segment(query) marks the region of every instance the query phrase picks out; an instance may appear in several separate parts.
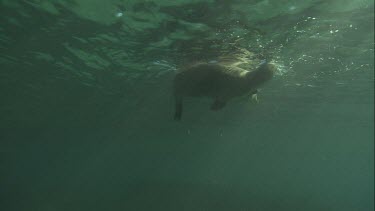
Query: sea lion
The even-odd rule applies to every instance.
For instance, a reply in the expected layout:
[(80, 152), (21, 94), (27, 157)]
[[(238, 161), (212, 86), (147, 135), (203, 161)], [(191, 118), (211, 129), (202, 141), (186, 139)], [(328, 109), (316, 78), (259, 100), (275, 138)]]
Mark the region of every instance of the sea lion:
[(224, 107), (229, 100), (235, 97), (241, 96), (245, 94), (256, 94), (259, 87), (272, 78), (276, 70), (274, 65), (267, 62), (262, 62), (254, 71), (246, 70), (235, 65), (231, 65), (219, 63), (199, 63), (191, 66), (184, 69), (175, 76), (174, 81), (175, 112), (174, 117), (175, 120), (180, 120), (182, 115), (183, 97), (209, 97), (214, 99), (210, 110), (218, 110)]

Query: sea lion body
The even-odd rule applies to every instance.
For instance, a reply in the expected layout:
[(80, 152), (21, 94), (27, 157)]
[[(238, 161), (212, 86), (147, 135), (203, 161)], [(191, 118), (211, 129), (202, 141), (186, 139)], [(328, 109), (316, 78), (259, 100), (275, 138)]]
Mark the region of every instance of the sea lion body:
[(216, 64), (199, 64), (191, 67), (187, 69), (176, 75), (174, 83), (175, 92), (176, 96), (203, 97), (215, 97), (219, 96), (227, 98), (230, 98), (242, 93), (242, 92), (246, 90), (245, 85), (244, 74), (247, 73), (240, 68), (234, 67), (230, 69), (224, 66)]
[(175, 76), (174, 85), (174, 94), (176, 102), (175, 120), (181, 119), (182, 113), (182, 101), (184, 97), (207, 97), (215, 99), (210, 110), (218, 110), (224, 107), (226, 103), (231, 99), (245, 94), (257, 92), (257, 88), (270, 79), (271, 79), (276, 68), (271, 64), (265, 63), (261, 64), (258, 68), (252, 71), (248, 71), (233, 65), (225, 65), (218, 63), (211, 64), (209, 63), (199, 63), (186, 68)]

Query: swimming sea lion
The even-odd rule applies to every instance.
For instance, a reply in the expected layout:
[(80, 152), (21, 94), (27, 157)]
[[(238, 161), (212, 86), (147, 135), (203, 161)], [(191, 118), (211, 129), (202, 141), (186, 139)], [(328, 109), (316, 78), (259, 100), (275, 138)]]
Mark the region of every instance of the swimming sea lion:
[(174, 119), (180, 121), (182, 114), (183, 97), (209, 97), (214, 99), (214, 100), (211, 106), (211, 110), (218, 110), (224, 107), (229, 100), (235, 97), (250, 93), (250, 94), (254, 94), (257, 92), (257, 88), (272, 78), (277, 68), (272, 64), (264, 62), (253, 71), (249, 71), (234, 65), (224, 65), (220, 63), (199, 63), (186, 68), (176, 75), (174, 79), (175, 114)]

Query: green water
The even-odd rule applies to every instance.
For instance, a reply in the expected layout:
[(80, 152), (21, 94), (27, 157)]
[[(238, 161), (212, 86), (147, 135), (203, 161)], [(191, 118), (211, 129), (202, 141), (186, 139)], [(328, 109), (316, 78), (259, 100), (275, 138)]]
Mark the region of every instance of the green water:
[[(374, 3), (370, 0), (179, 0), (175, 1), (157, 0), (54, 0), (0, 0), (0, 209), (6, 211), (156, 210), (191, 211), (207, 210), (306, 211), (372, 211), (374, 206)], [(276, 76), (260, 90), (258, 105), (245, 98), (234, 99), (222, 111), (209, 111), (210, 101), (206, 99), (190, 99), (185, 102), (182, 122), (173, 122), (172, 80), (178, 69), (192, 62), (216, 60), (221, 54), (231, 52), (234, 47), (246, 48), (261, 58), (272, 59), (278, 68)]]

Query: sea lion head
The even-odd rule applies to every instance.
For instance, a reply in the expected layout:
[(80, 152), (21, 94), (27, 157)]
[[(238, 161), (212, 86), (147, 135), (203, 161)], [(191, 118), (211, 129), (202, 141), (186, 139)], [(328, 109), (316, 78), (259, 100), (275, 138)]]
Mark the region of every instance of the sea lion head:
[(262, 62), (257, 69), (257, 72), (259, 72), (259, 77), (263, 78), (263, 80), (267, 81), (271, 79), (275, 73), (276, 73), (277, 69), (275, 65), (267, 62), (268, 61), (262, 61)]
[(262, 62), (257, 69), (252, 72), (249, 73), (248, 78), (248, 82), (253, 86), (251, 87), (256, 88), (258, 87), (264, 83), (272, 79), (273, 75), (276, 73), (277, 69), (275, 65), (270, 63), (266, 61), (262, 61)]

